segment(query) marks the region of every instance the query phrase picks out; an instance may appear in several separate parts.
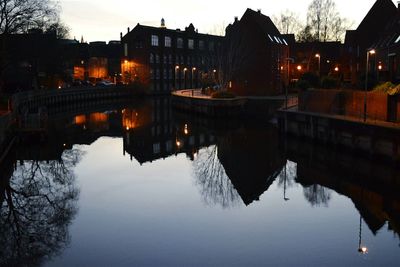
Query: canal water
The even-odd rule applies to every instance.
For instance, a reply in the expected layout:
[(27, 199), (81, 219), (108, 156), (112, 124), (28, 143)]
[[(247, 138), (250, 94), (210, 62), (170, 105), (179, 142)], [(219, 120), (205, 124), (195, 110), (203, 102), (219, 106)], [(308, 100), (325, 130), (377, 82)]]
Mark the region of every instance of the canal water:
[(280, 135), (275, 126), (266, 121), (216, 120), (192, 116), (171, 110), (169, 99), (158, 98), (114, 107), (50, 115), (46, 133), (23, 137), (1, 168), (0, 266), (400, 266), (400, 174), (391, 161), (306, 141)]

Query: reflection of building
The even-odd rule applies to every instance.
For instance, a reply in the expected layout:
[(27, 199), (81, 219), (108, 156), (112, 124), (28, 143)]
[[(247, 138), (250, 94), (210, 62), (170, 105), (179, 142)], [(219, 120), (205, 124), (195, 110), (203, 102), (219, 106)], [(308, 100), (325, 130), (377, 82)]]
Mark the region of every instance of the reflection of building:
[(349, 197), (353, 202), (372, 232), (376, 234), (378, 230), (385, 226), (388, 221), (389, 229), (399, 234), (400, 232), (400, 196), (398, 193), (400, 189), (400, 176), (397, 170), (391, 164), (368, 159), (364, 159), (356, 155), (343, 154), (337, 151), (333, 151), (321, 146), (316, 146), (289, 139), (287, 149), (289, 158), (297, 163), (297, 176), (296, 180), (305, 187), (315, 185), (319, 185), (321, 190), (315, 193), (320, 195), (324, 194), (324, 188), (328, 188), (334, 190), (338, 193)]
[[(122, 37), (122, 42), (124, 59), (122, 65), (124, 70), (123, 74), (124, 80), (130, 82), (137, 80), (149, 86), (153, 92), (168, 93), (174, 88), (192, 88), (200, 86), (200, 77), (206, 73), (212, 73), (216, 65), (216, 51), (222, 41), (222, 37), (198, 33), (191, 23), (184, 31), (167, 29), (163, 20), (160, 28), (155, 27), (145, 26), (138, 24), (131, 32), (128, 27), (128, 33)], [(132, 67), (124, 67), (124, 64), (132, 64)]]
[(274, 128), (264, 129), (241, 129), (237, 131), (229, 133), (225, 136), (218, 138), (218, 157), (225, 170), (227, 175), (242, 199), (245, 205), (248, 205), (259, 198), (270, 186), (279, 174), (286, 163), (286, 161), (280, 152), (278, 131)]
[(146, 106), (145, 110), (141, 109), (127, 109), (123, 110), (123, 126), (125, 130), (124, 137), (124, 150), (142, 164), (146, 162), (151, 162), (158, 159), (163, 158), (179, 153), (186, 153), (189, 158), (193, 159), (194, 155), (201, 147), (205, 147), (211, 145), (214, 140), (212, 136), (193, 127), (189, 124), (175, 124), (172, 118), (169, 98), (157, 98), (152, 100), (151, 106)]

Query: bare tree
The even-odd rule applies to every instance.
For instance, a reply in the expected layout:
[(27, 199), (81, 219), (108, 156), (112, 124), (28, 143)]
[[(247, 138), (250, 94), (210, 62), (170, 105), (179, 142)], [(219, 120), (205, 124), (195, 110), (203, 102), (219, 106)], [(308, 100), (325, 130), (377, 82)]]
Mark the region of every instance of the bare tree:
[(0, 34), (24, 33), (33, 28), (45, 29), (47, 25), (49, 25), (58, 20), (59, 10), (58, 3), (50, 0), (0, 0)]
[(68, 227), (77, 211), (76, 204), (79, 192), (75, 184), (75, 176), (72, 170), (82, 156), (82, 151), (75, 149), (64, 153), (61, 160), (49, 161), (49, 162), (27, 161), (20, 164), (12, 176), (1, 191), (3, 201), (0, 207), (0, 266), (39, 266), (46, 260), (59, 253), (69, 243)]
[(307, 17), (307, 27), (309, 27), (312, 35), (317, 41), (323, 41), (323, 42), (335, 40), (335, 41), (339, 39), (339, 37), (341, 41), (345, 32), (346, 20), (342, 18), (337, 10), (335, 0), (313, 0), (308, 8)]
[(200, 150), (193, 163), (194, 164), (193, 169), (197, 185), (199, 185), (201, 194), (205, 202), (209, 205), (220, 205), (224, 208), (234, 207), (234, 206), (238, 205), (240, 197), (225, 172), (224, 168), (218, 158), (218, 147), (216, 145)]
[(303, 189), (305, 198), (310, 202), (312, 206), (322, 206), (320, 205), (328, 206), (328, 204), (331, 198), (331, 191), (330, 189), (317, 184), (315, 184), (308, 187), (304, 187)]
[(278, 15), (273, 16), (272, 19), (274, 23), (282, 35), (283, 34), (292, 34), (290, 33), (296, 34), (300, 32), (300, 31), (303, 27), (298, 15), (298, 14), (295, 13), (289, 10), (285, 10)]

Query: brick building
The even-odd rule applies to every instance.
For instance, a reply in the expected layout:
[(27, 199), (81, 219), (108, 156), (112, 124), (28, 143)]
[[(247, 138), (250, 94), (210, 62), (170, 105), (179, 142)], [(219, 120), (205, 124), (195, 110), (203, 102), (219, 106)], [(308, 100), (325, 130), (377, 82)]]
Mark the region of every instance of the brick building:
[(256, 96), (273, 95), (279, 94), (283, 92), (283, 85), (287, 79), (287, 59), (289, 56), (289, 48), (288, 43), (268, 16), (263, 15), (260, 11), (254, 11), (248, 8), (240, 20), (236, 18), (234, 23), (229, 25), (226, 30), (225, 45), (225, 50), (226, 54), (224, 58), (227, 62), (228, 73), (230, 80), (229, 84), (230, 90), (239, 95), (252, 95)]
[[(391, 0), (377, 0), (356, 30), (350, 30), (346, 32), (344, 51), (346, 66), (344, 66), (345, 74), (345, 79), (347, 79), (354, 85), (360, 85), (360, 81), (362, 81), (366, 71), (366, 59), (367, 51), (373, 48), (373, 47), (380, 38), (383, 30), (391, 22), (398, 12), (397, 8)], [(374, 55), (369, 62), (369, 70), (376, 70), (376, 58)]]
[(122, 74), (124, 82), (129, 83), (135, 81), (139, 81), (149, 87), (151, 92), (168, 94), (173, 89), (193, 88), (201, 86), (206, 77), (215, 78), (216, 72), (216, 54), (223, 41), (223, 37), (199, 33), (191, 23), (183, 32), (179, 29), (174, 30), (166, 28), (163, 19), (160, 27), (153, 27), (137, 24), (135, 28), (130, 31), (123, 37), (121, 33), (121, 40), (123, 52), (123, 57), (121, 63)]

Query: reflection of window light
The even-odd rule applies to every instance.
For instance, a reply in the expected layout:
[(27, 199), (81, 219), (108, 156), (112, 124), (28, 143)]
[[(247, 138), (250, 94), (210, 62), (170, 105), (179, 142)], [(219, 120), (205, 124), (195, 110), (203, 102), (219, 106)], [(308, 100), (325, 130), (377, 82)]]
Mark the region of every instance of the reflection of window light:
[(399, 35), (395, 42), (396, 43), (398, 43), (400, 40), (400, 35)]
[(279, 43), (278, 39), (275, 35), (274, 37), (275, 41), (278, 43)]
[(285, 45), (289, 45), (288, 44), (285, 39), (282, 39)]
[(277, 38), (279, 43), (282, 44), (282, 42), (280, 38), (278, 36)]
[(273, 41), (272, 37), (268, 34), (268, 36), (271, 41), (272, 43)]

